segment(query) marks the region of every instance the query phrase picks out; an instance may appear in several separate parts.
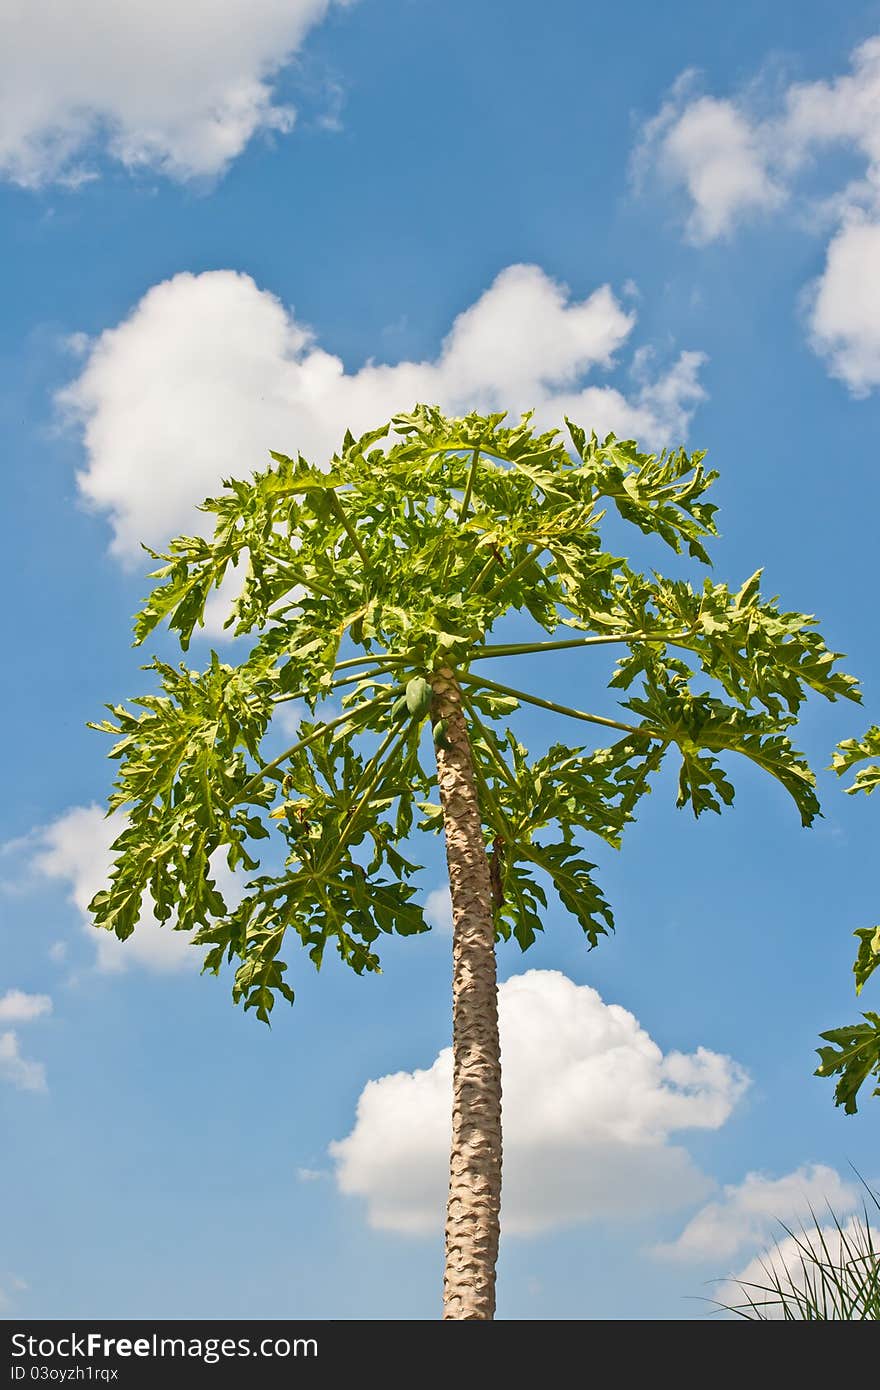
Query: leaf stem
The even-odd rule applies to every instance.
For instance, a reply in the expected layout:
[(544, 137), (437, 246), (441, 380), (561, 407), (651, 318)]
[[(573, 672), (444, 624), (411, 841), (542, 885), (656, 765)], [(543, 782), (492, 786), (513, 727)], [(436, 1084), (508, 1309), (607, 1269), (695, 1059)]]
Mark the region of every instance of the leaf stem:
[(328, 487), (326, 491), (331, 500), (331, 504), (362, 561), (366, 567), (370, 568), (370, 561), (357, 535), (356, 531), (348, 519), (341, 501), (334, 489)]
[(494, 551), (475, 577), (470, 583), (465, 593), (465, 597), (469, 596), (482, 582), (485, 577), (489, 574), (494, 566), (499, 563)]
[(460, 510), (458, 520), (459, 525), (464, 521), (470, 506), (475, 478), (481, 452), (479, 444), (473, 451), (473, 455), (467, 479), (465, 491)]
[(579, 639), (521, 644), (502, 644), (475, 648), (466, 659), (471, 660), (528, 654), (540, 652), (616, 643), (644, 641), (665, 641), (676, 644), (689, 633), (658, 633), (637, 632), (628, 634), (610, 635), (603, 635)]
[(264, 766), (245, 783), (232, 805), (239, 804), (259, 783), (262, 778), (327, 732), (347, 722), (355, 719), (384, 702), (392, 695), (399, 693), (404, 687), (396, 686), (386, 690), (380, 695), (359, 705), (328, 722), (322, 724), (311, 733), (284, 751), (280, 755)]
[(530, 549), (522, 560), (511, 570), (506, 573), (490, 591), (484, 602), (489, 603), (497, 597), (508, 583), (528, 567), (541, 553), (547, 547), (542, 545), (534, 550)]
[(626, 733), (654, 739), (661, 736), (643, 728), (578, 710), (528, 694), (508, 686), (497, 683), (483, 677), (475, 677), (462, 673), (458, 676), (460, 681), (477, 687), (484, 687), (502, 694), (510, 695), (521, 701), (586, 722), (592, 723), (604, 727), (616, 729)]
[(481, 742), (487, 749), (491, 758), (500, 772), (504, 780), (509, 784), (515, 783), (515, 777), (511, 774), (510, 770), (499, 755), (490, 739), (489, 732), (477, 712), (465, 691), (462, 691), (463, 703), (469, 714), (472, 721), (481, 734)]
[(399, 655), (392, 653), (382, 653), (375, 655), (365, 654), (361, 656), (350, 658), (336, 664), (333, 669), (334, 672), (350, 668), (356, 665), (362, 665), (381, 661), (383, 663), (388, 665), (405, 663), (410, 659), (405, 655)]
[[(361, 672), (357, 672), (334, 681), (319, 694), (319, 698), (323, 698), (325, 694), (347, 684), (351, 684), (377, 675), (390, 674), (390, 668), (382, 666), (376, 666), (371, 669)], [(288, 701), (305, 699), (315, 694), (314, 690), (305, 689), (298, 691), (284, 694), (273, 697), (272, 703), (276, 705)]]
[[(481, 791), (489, 808), (497, 817), (497, 825), (492, 827), (503, 839), (508, 852), (519, 850), (520, 854), (528, 857), (528, 851), (518, 839), (510, 824), (509, 820), (488, 781), (478, 759), (474, 759), (474, 770), (478, 788), (478, 799)], [(519, 908), (521, 918), (524, 922), (528, 916), (521, 886), (516, 875), (511, 874), (508, 881)], [(466, 698), (465, 703), (478, 726), (483, 727)], [(490, 748), (490, 755), (494, 756), (494, 750)]]
[(350, 840), (359, 817), (381, 781), (386, 765), (382, 763), (382, 758), (394, 741), (402, 742), (408, 732), (408, 727), (405, 723), (402, 730), (397, 726), (393, 727), (366, 765), (351, 794), (351, 802), (360, 797), (347, 819), (336, 842), (331, 850), (322, 856), (317, 870), (322, 871)]

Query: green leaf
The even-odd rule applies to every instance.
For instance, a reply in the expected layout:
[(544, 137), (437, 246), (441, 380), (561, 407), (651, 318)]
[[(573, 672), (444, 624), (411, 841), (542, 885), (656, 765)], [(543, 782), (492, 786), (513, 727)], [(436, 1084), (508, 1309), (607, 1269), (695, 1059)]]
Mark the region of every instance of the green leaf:
[[(880, 758), (880, 726), (872, 726), (862, 740), (851, 739), (841, 742), (832, 758), (832, 769), (841, 777), (858, 763), (873, 757)], [(850, 794), (862, 792), (869, 796), (880, 783), (880, 764), (875, 764), (859, 769), (853, 782), (846, 790)]]
[(858, 929), (853, 933), (860, 941), (859, 951), (853, 967), (853, 971), (856, 982), (856, 995), (860, 994), (865, 983), (880, 963), (880, 926), (872, 928), (864, 928)]
[[(866, 1022), (830, 1030), (819, 1035), (832, 1046), (817, 1049), (821, 1063), (814, 1074), (823, 1077), (838, 1077), (834, 1095), (835, 1105), (844, 1107), (846, 1114), (856, 1114), (858, 1092), (871, 1075), (880, 1080), (880, 1015), (868, 1011), (862, 1016)], [(880, 1084), (873, 1090), (872, 1095), (880, 1095)]]
[(733, 787), (710, 754), (722, 752), (739, 753), (780, 781), (799, 809), (803, 826), (809, 826), (819, 813), (814, 774), (783, 731), (791, 725), (792, 718), (758, 714), (717, 699), (704, 692), (694, 693), (681, 669), (654, 663), (644, 686), (645, 696), (628, 700), (625, 707), (643, 716), (665, 742), (677, 744), (682, 754), (678, 806), (691, 803), (696, 815), (707, 809), (716, 811), (733, 800)]
[(707, 809), (720, 814), (721, 804), (730, 805), (734, 799), (734, 787), (727, 779), (716, 759), (708, 755), (701, 755), (686, 746), (682, 750), (682, 759), (680, 771), (677, 804), (680, 809), (690, 803), (696, 817)]

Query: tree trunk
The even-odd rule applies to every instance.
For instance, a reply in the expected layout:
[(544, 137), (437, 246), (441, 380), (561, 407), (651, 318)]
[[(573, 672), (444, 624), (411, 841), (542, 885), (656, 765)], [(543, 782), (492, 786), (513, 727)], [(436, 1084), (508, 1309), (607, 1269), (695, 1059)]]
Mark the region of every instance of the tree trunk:
[(501, 1076), (492, 891), (467, 729), (461, 707), (461, 692), (452, 669), (443, 666), (431, 679), (433, 690), (432, 723), (445, 720), (445, 735), (438, 740), (436, 751), (440, 799), (443, 815), (453, 916), (453, 1046), (454, 1060), (452, 1138), (446, 1229), (446, 1259), (444, 1283), (444, 1320), (493, 1319), (495, 1308), (495, 1269), (498, 1251), (501, 1186)]

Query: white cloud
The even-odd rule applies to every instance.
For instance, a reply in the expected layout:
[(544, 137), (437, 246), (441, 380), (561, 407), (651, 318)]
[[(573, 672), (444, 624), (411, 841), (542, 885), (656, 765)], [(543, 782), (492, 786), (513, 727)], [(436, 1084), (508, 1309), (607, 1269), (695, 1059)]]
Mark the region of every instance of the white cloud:
[(17, 1035), (13, 1030), (0, 1033), (0, 1079), (7, 1081), (18, 1089), (30, 1091), (46, 1091), (46, 1067), (41, 1063), (24, 1058), (21, 1053)]
[(849, 218), (830, 243), (824, 271), (810, 293), (809, 325), (812, 345), (817, 353), (827, 358), (831, 374), (843, 380), (855, 396), (863, 397), (880, 384), (880, 220), (869, 220), (864, 214), (856, 213)]
[(730, 234), (736, 225), (750, 214), (779, 206), (784, 193), (768, 172), (768, 155), (746, 116), (731, 101), (702, 96), (683, 106), (680, 99), (687, 86), (680, 82), (670, 99), (646, 129), (641, 153), (637, 157), (640, 170), (652, 164), (670, 183), (685, 187), (692, 206), (687, 222), (688, 237), (699, 245)]
[(797, 176), (835, 146), (847, 148), (864, 162), (864, 176), (838, 186), (831, 194), (809, 195), (798, 204), (806, 223), (817, 229), (831, 221), (835, 228), (823, 273), (807, 294), (810, 346), (827, 360), (830, 373), (844, 381), (854, 395), (864, 396), (880, 383), (880, 34), (861, 44), (852, 54), (850, 71), (828, 81), (790, 84), (773, 112), (759, 116), (748, 93), (725, 99), (693, 95), (694, 73), (683, 73), (658, 114), (646, 124), (634, 158), (634, 171), (640, 183), (652, 172), (684, 191), (689, 208), (685, 228), (690, 240), (701, 244), (727, 235), (754, 212), (776, 210), (797, 190)]
[[(272, 717), (272, 723), (280, 729), (283, 734), (293, 738), (297, 737), (301, 720), (310, 718), (310, 713), (305, 703), (299, 700), (293, 700), (281, 704), (276, 708)], [(211, 631), (206, 614), (206, 627), (209, 632)]]
[(687, 227), (694, 241), (704, 242), (728, 235), (735, 225), (756, 210), (779, 207), (791, 191), (796, 175), (832, 144), (847, 144), (866, 161), (865, 179), (846, 187), (844, 202), (848, 207), (865, 200), (875, 204), (880, 195), (880, 39), (877, 35), (853, 51), (851, 72), (827, 82), (793, 83), (783, 93), (776, 111), (758, 115), (748, 91), (728, 99), (694, 94), (696, 75), (692, 70), (681, 75), (659, 113), (646, 124), (634, 157), (634, 171), (641, 182), (651, 170), (684, 189), (691, 207)]
[[(212, 590), (206, 601), (203, 615), (205, 632), (212, 636), (231, 640), (230, 631), (226, 629), (225, 625), (233, 610), (233, 606), (242, 593), (246, 576), (246, 567), (249, 552), (245, 551), (240, 558), (238, 567), (228, 570), (219, 587)], [(294, 718), (295, 710), (289, 717)]]
[[(0, 1033), (0, 1078), (23, 1090), (46, 1091), (46, 1069), (42, 1063), (30, 1060), (22, 1056), (17, 1031), (10, 1029)], [(53, 1003), (48, 995), (29, 994), (17, 989), (9, 989), (0, 998), (0, 1024), (20, 1024), (30, 1022), (51, 1012)]]
[(810, 1220), (811, 1209), (820, 1215), (829, 1208), (841, 1216), (854, 1210), (858, 1204), (858, 1194), (854, 1185), (843, 1180), (835, 1169), (824, 1165), (806, 1165), (776, 1180), (758, 1172), (750, 1172), (740, 1184), (726, 1186), (721, 1197), (710, 1202), (697, 1212), (674, 1242), (656, 1248), (655, 1253), (672, 1259), (712, 1262), (720, 1269), (726, 1261), (744, 1251), (762, 1247), (780, 1230), (780, 1222), (792, 1228)]
[(696, 379), (702, 356), (685, 352), (669, 370), (652, 380), (638, 380), (630, 398), (613, 388), (585, 383), (590, 370), (607, 367), (632, 331), (636, 316), (624, 310), (606, 285), (580, 302), (535, 266), (517, 265), (506, 268), (477, 302), (458, 316), (435, 360), (384, 365), (371, 362), (349, 373), (339, 358), (323, 350), (281, 302), (247, 276), (230, 270), (178, 275), (150, 289), (125, 320), (94, 340), (80, 376), (59, 397), (62, 408), (82, 427), (88, 462), (78, 480), (84, 499), (109, 515), (113, 530), (112, 551), (127, 565), (141, 562), (140, 541), (160, 548), (171, 534), (207, 524), (192, 508), (229, 476), (244, 476), (267, 463), (268, 450), (302, 452), (318, 465), (329, 457), (347, 428), (366, 429), (423, 400), (451, 409), (536, 409), (542, 422), (560, 424), (562, 410), (570, 408), (584, 426), (636, 436), (649, 445), (680, 440), (702, 391)]
[(698, 379), (700, 369), (707, 359), (701, 352), (684, 351), (666, 372), (653, 380), (643, 382), (634, 397), (626, 397), (615, 388), (590, 386), (576, 393), (560, 393), (537, 411), (539, 419), (548, 425), (560, 423), (564, 414), (587, 428), (595, 427), (598, 435), (611, 430), (619, 437), (635, 438), (648, 446), (683, 440), (694, 408), (707, 396)]
[(83, 929), (95, 947), (97, 968), (103, 972), (118, 973), (135, 964), (160, 973), (174, 971), (200, 962), (200, 954), (190, 946), (188, 933), (174, 931), (170, 924), (160, 925), (147, 904), (135, 932), (124, 942), (108, 931), (96, 929), (87, 910), (90, 899), (108, 883), (112, 861), (110, 846), (125, 824), (119, 814), (107, 818), (97, 805), (71, 808), (50, 824), (37, 832), (37, 847), (32, 855), (31, 869), (37, 873), (64, 882), (80, 915)]
[(880, 34), (862, 43), (851, 55), (852, 71), (828, 82), (821, 81), (793, 84), (786, 93), (784, 114), (781, 121), (783, 144), (781, 156), (790, 167), (796, 167), (823, 146), (841, 142), (852, 144), (867, 160), (869, 178), (880, 194)]
[[(505, 1232), (527, 1234), (593, 1219), (624, 1218), (675, 1208), (698, 1199), (712, 1186), (682, 1147), (670, 1142), (671, 1133), (690, 1128), (719, 1128), (748, 1085), (747, 1076), (733, 1060), (699, 1047), (695, 1053), (663, 1052), (625, 1008), (605, 1003), (594, 989), (576, 985), (559, 972), (535, 970), (510, 979), (499, 988), (504, 1100), (504, 1189), (502, 1219)], [(329, 1146), (341, 1192), (365, 1198), (371, 1226), (417, 1235), (441, 1229), (448, 1176), (452, 1056), (446, 1047), (429, 1069), (397, 1073), (367, 1083), (359, 1098), (355, 1125), (348, 1137)]]
[[(285, 701), (277, 705), (272, 716), (272, 726), (277, 727), (285, 737), (297, 738), (301, 721), (330, 721), (338, 717), (343, 712), (336, 700), (325, 698), (318, 703), (314, 712), (310, 711), (305, 702), (300, 700)], [(206, 630), (210, 630), (206, 622)]]
[(0, 1023), (18, 1023), (30, 1021), (52, 1011), (52, 999), (46, 995), (29, 994), (17, 989), (11, 989), (0, 997)]
[(428, 893), (425, 900), (424, 909), (425, 917), (432, 926), (440, 931), (451, 932), (453, 928), (451, 893), (448, 884), (439, 886)]
[(74, 187), (95, 175), (88, 162), (102, 153), (130, 168), (149, 168), (178, 179), (220, 174), (258, 131), (289, 132), (296, 116), (291, 106), (277, 102), (271, 81), (299, 48), (309, 30), (325, 16), (330, 0), (125, 0), (80, 0), (75, 4), (46, 0), (7, 0), (0, 8), (0, 175), (28, 188), (55, 181)]

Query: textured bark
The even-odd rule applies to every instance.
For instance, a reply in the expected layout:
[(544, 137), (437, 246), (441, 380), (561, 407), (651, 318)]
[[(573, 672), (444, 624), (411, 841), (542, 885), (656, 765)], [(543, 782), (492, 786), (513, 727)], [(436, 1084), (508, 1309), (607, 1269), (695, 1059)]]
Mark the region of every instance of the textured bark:
[(452, 670), (442, 667), (432, 678), (434, 697), (431, 721), (446, 720), (445, 738), (436, 750), (440, 801), (442, 805), (453, 915), (453, 1041), (454, 1063), (452, 1138), (446, 1229), (446, 1260), (444, 1284), (444, 1319), (464, 1320), (493, 1319), (495, 1308), (495, 1269), (498, 1251), (501, 1186), (501, 1074), (493, 913), (493, 890), (483, 836), (467, 729), (462, 712), (460, 690)]

